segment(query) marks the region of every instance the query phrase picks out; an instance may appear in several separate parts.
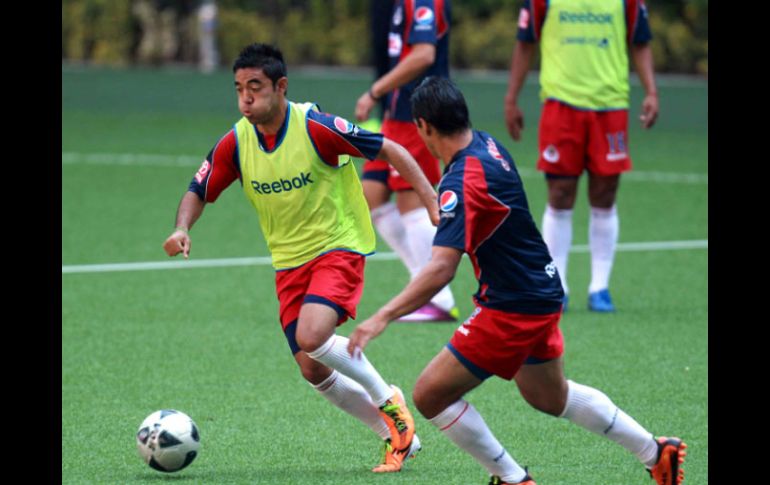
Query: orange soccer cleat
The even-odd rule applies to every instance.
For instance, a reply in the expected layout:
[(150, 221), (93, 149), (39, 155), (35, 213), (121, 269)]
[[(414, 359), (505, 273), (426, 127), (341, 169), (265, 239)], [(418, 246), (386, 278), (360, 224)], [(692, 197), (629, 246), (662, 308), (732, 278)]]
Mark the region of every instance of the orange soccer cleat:
[(658, 437), (657, 441), (658, 445), (658, 458), (656, 463), (652, 468), (648, 470), (652, 478), (656, 481), (657, 485), (678, 485), (684, 482), (684, 471), (680, 466), (685, 460), (687, 445), (679, 438)]

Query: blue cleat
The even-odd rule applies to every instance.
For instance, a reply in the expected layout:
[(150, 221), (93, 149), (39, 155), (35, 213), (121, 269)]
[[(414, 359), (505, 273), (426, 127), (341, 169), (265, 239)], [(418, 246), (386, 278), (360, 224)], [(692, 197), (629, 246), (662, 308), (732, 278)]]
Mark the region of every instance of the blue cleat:
[(612, 302), (609, 290), (605, 288), (596, 292), (588, 294), (588, 310), (596, 312), (615, 312), (615, 308)]

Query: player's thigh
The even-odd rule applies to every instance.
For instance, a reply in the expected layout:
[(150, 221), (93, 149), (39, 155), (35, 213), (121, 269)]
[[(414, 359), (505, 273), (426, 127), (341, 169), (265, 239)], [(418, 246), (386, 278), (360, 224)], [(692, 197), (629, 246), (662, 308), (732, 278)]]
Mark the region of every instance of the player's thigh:
[(445, 347), (432, 359), (419, 376), (413, 392), (413, 399), (416, 407), (426, 419), (431, 419), (484, 381), (475, 376)]
[(572, 209), (575, 204), (579, 179), (577, 176), (555, 176), (547, 173), (546, 178), (546, 182), (548, 190), (548, 204), (555, 209), (562, 210)]

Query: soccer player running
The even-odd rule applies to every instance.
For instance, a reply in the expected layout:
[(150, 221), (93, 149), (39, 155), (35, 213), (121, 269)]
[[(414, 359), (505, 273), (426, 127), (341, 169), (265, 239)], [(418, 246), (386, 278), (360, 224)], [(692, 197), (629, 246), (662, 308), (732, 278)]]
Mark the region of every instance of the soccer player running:
[(399, 388), (388, 385), (366, 358), (353, 360), (347, 352), (347, 338), (335, 334), (335, 327), (354, 315), (363, 290), (365, 256), (374, 252), (375, 236), (358, 176), (349, 156), (383, 159), (394, 165), (413, 186), (435, 223), (439, 223), (436, 193), (406, 149), (382, 136), (362, 130), (342, 118), (320, 112), (314, 103), (295, 103), (286, 98), (288, 83), (286, 67), (280, 50), (266, 44), (253, 44), (243, 48), (233, 67), (238, 106), (243, 116), (214, 146), (181, 200), (176, 217), (176, 228), (163, 246), (169, 257), (181, 253), (188, 259), (191, 247), (189, 231), (202, 213), (206, 204), (214, 202), (225, 188), (238, 178), (248, 199), (255, 208), (275, 267), (280, 323), (303, 377), (331, 403), (358, 419), (384, 439), (384, 460), (373, 472), (399, 472), (403, 461), (420, 449), (419, 438), (414, 433), (414, 422)]
[(568, 0), (526, 0), (519, 16), (517, 42), (513, 53), (508, 91), (505, 98), (505, 116), (508, 130), (512, 138), (518, 141), (524, 128), (523, 115), (518, 106), (518, 98), (538, 40), (541, 48), (541, 98), (544, 102), (539, 130), (539, 157), (537, 168), (545, 173), (548, 190), (548, 202), (542, 221), (543, 237), (559, 271), (565, 293), (565, 311), (568, 297), (567, 270), (568, 255), (572, 242), (572, 218), (579, 178), (585, 169), (588, 173), (588, 197), (590, 205), (589, 242), (591, 257), (591, 280), (589, 286), (588, 309), (597, 312), (615, 312), (608, 287), (619, 233), (616, 199), (621, 173), (631, 170), (632, 165), (628, 152), (629, 50), (646, 95), (642, 103), (641, 123), (644, 129), (652, 127), (658, 115), (658, 101), (650, 42), (651, 36), (644, 0), (586, 0), (578, 3)]
[(500, 143), (485, 132), (471, 130), (467, 106), (461, 93), (448, 79), (428, 78), (416, 89), (410, 101), (419, 133), (432, 153), (445, 162), (444, 175), (439, 186), (441, 219), (435, 239), (431, 261), (407, 287), (351, 333), (347, 349), (354, 357), (394, 319), (420, 306), (453, 278), (463, 253), (468, 254), (479, 284), (473, 313), (456, 331), (450, 341), (426, 367), (417, 380), (413, 396), (418, 411), (452, 441), (475, 458), (491, 474), (490, 484), (535, 484), (534, 480), (519, 466), (491, 432), (476, 409), (462, 397), (493, 374), (507, 380), (514, 379), (524, 399), (537, 410), (566, 419), (623, 446), (645, 465), (659, 485), (681, 484), (686, 445), (678, 438), (655, 438), (599, 390), (565, 379), (563, 372), (563, 339), (559, 327), (563, 294), (557, 270), (531, 216), (523, 186), (511, 156)]
[[(431, 155), (418, 135), (411, 117), (409, 98), (412, 91), (426, 75), (449, 77), (449, 48), (450, 0), (398, 0), (394, 1), (388, 41), (388, 55), (390, 59), (390, 70), (374, 82), (368, 91), (361, 95), (354, 109), (357, 121), (365, 121), (381, 98), (386, 97), (386, 108), (383, 119), (382, 134), (404, 146), (417, 161), (432, 185), (438, 184), (441, 173), (439, 162)], [(398, 255), (413, 278), (430, 259), (432, 241), (435, 230), (416, 192), (397, 167), (391, 167), (385, 159), (370, 159), (364, 165), (362, 178), (364, 191), (375, 228), (386, 242)], [(401, 321), (455, 321), (459, 315), (450, 287), (446, 286), (426, 305), (403, 317)], [(389, 201), (394, 191), (396, 203)]]

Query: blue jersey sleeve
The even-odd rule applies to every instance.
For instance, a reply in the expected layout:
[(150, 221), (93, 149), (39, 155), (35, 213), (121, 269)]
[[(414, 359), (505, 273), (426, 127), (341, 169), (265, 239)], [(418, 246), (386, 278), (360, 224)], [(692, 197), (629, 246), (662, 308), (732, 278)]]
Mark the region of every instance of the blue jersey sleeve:
[(530, 0), (525, 0), (519, 12), (518, 23), (517, 40), (527, 42), (536, 42), (536, 38), (535, 34), (534, 25)]
[(328, 164), (334, 166), (339, 166), (339, 155), (348, 155), (372, 160), (377, 158), (383, 143), (383, 135), (365, 130), (341, 117), (326, 113), (310, 110), (307, 116), (307, 129), (312, 142), (319, 156)]
[(407, 44), (424, 43), (437, 44), (437, 20), (438, 16), (434, 0), (414, 0), (414, 10), (411, 12), (406, 12), (407, 17), (407, 21), (411, 20), (411, 22), (407, 35)]
[(652, 40), (652, 35), (649, 23), (647, 8), (643, 1), (639, 1), (638, 8), (632, 41), (635, 44), (644, 44)]
[(465, 231), (466, 227), (465, 214), (463, 195), (462, 175), (456, 176), (448, 175), (442, 181), (439, 188), (439, 207), (440, 221), (434, 241), (432, 245), (450, 247), (463, 251), (465, 251), (466, 246), (466, 235)]

